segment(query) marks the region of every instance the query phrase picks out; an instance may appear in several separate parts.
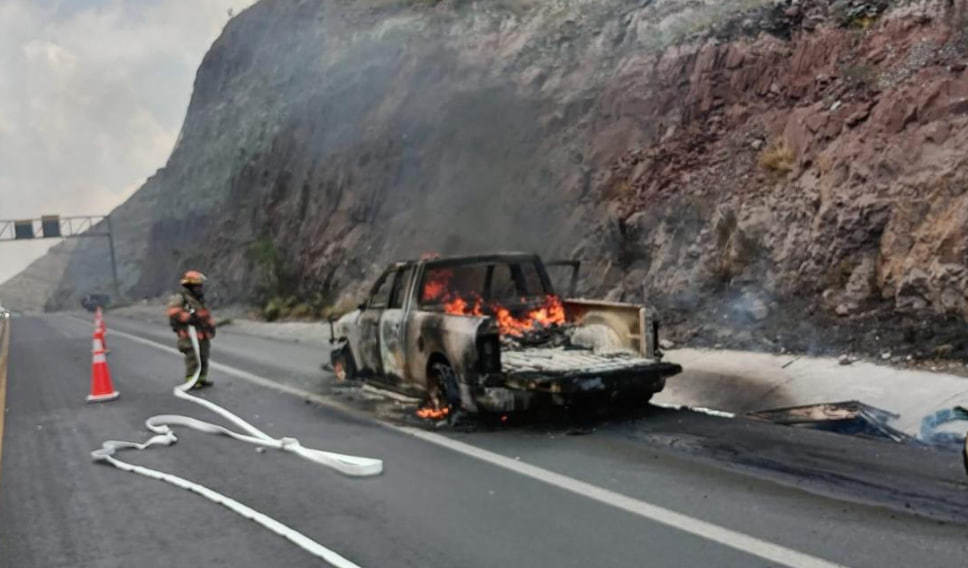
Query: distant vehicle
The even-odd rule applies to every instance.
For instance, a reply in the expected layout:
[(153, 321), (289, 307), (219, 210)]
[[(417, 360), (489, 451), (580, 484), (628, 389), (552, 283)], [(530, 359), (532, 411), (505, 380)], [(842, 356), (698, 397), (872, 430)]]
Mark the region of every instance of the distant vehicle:
[[(367, 301), (333, 325), (331, 362), (338, 379), (359, 377), (389, 389), (425, 398), (426, 406), (417, 413), (426, 418), (441, 418), (458, 409), (473, 412), (502, 412), (522, 410), (543, 404), (563, 406), (590, 400), (642, 403), (664, 388), (666, 377), (682, 372), (679, 365), (662, 361), (658, 345), (658, 325), (643, 306), (594, 300), (559, 299), (541, 257), (525, 253), (504, 253), (492, 255), (426, 259), (392, 264), (376, 282)], [(577, 282), (578, 262), (557, 262), (575, 269), (570, 282)]]
[(0, 319), (8, 319), (11, 317), (11, 313), (1, 305), (0, 306)]
[(105, 308), (110, 305), (110, 296), (105, 294), (87, 294), (81, 300), (81, 305), (88, 311), (94, 312), (98, 307)]

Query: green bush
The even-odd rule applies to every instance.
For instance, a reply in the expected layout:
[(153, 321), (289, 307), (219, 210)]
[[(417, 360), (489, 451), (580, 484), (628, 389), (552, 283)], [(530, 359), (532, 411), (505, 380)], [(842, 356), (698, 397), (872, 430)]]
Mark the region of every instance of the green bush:
[(267, 302), (262, 311), (263, 318), (270, 322), (278, 320), (283, 314), (284, 307), (282, 300), (278, 297), (274, 297)]

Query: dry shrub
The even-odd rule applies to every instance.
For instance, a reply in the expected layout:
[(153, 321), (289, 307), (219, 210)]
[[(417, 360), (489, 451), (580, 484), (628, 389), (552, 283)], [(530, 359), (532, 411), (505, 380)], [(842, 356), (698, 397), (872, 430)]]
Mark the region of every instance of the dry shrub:
[(633, 186), (626, 178), (625, 180), (615, 181), (606, 186), (606, 188), (603, 194), (606, 199), (617, 199), (629, 196), (633, 191)]
[(765, 170), (779, 174), (785, 174), (792, 171), (794, 163), (795, 157), (793, 150), (785, 140), (778, 140), (771, 143), (763, 149), (759, 156), (758, 161), (759, 166)]
[(292, 319), (298, 319), (303, 320), (308, 319), (312, 319), (316, 312), (310, 304), (304, 302), (296, 305), (289, 311), (288, 317)]
[(834, 165), (834, 161), (832, 157), (825, 153), (821, 153), (823, 154), (818, 155), (816, 160), (817, 170), (821, 176), (828, 174), (832, 169)]
[(334, 304), (329, 306), (323, 307), (320, 311), (320, 317), (327, 320), (330, 319), (336, 319), (356, 308), (356, 301), (355, 303), (352, 297), (344, 296)]

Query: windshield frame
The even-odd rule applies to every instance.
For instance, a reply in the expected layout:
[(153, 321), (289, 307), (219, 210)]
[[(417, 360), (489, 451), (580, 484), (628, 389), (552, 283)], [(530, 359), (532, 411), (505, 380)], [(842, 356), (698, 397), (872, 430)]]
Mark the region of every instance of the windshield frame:
[[(488, 255), (450, 259), (442, 259), (425, 262), (419, 276), (419, 281), (414, 291), (414, 300), (421, 309), (434, 309), (442, 306), (446, 301), (424, 301), (422, 297), (428, 276), (434, 271), (445, 269), (455, 269), (467, 266), (488, 266), (481, 298), (487, 301), (495, 300), (491, 296), (491, 290), (494, 267), (500, 264), (511, 266), (514, 273), (515, 265), (530, 264), (534, 267), (543, 290), (534, 292), (530, 291), (523, 297), (497, 299), (504, 303), (529, 303), (534, 300), (544, 301), (547, 297), (555, 294), (552, 283), (539, 256), (534, 254), (505, 254), (503, 255)], [(518, 267), (516, 271), (522, 274), (522, 269)]]

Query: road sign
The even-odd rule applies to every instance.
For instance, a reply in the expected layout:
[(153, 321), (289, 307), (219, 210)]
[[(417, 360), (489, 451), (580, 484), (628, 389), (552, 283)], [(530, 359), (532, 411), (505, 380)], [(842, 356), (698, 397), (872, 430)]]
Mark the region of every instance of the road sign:
[(33, 225), (32, 220), (18, 220), (14, 222), (15, 239), (33, 239), (34, 237)]
[(46, 215), (41, 217), (42, 232), (44, 238), (56, 238), (61, 237), (60, 220), (59, 215)]

